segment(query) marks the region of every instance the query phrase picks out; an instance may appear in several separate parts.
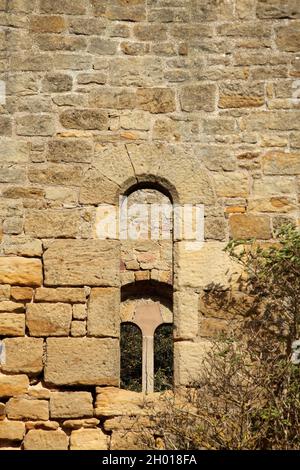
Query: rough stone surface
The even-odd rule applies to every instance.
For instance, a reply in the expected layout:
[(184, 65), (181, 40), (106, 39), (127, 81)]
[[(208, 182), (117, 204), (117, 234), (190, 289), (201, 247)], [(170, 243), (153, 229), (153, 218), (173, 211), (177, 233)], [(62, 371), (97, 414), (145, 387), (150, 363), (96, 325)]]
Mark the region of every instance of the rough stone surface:
[(25, 336), (25, 315), (16, 314), (12, 313), (0, 313), (0, 335), (3, 336)]
[(69, 304), (57, 303), (40, 303), (38, 304), (29, 304), (27, 308), (26, 317), (26, 324), (29, 330), (31, 336), (69, 336), (72, 317), (72, 308)]
[(6, 406), (6, 412), (9, 419), (16, 419), (23, 420), (21, 419), (45, 420), (49, 420), (49, 406), (48, 401), (42, 400), (36, 400), (24, 398), (11, 398), (8, 402)]
[(69, 418), (88, 417), (93, 416), (93, 404), (92, 395), (87, 392), (52, 392), (50, 398), (50, 412), (51, 418)]
[(24, 450), (68, 450), (68, 438), (66, 434), (59, 430), (55, 431), (35, 430), (35, 429), (29, 431), (26, 435), (24, 441)]
[(119, 383), (119, 353), (117, 340), (109, 339), (86, 338), (47, 339), (47, 361), (45, 369), (45, 378), (46, 382), (56, 385), (114, 385)]
[(40, 286), (43, 280), (42, 269), (42, 265), (40, 261), (41, 260), (25, 258), (17, 257), (0, 257), (0, 282), (5, 284), (6, 283), (14, 285)]
[(21, 395), (26, 392), (29, 386), (29, 381), (27, 375), (10, 375), (0, 374), (0, 397), (10, 397), (18, 395)]
[(118, 253), (118, 245), (112, 241), (92, 240), (94, 241), (68, 240), (67, 242), (63, 241), (55, 241), (44, 254), (45, 276), (45, 281), (46, 285), (65, 285), (82, 286), (86, 285), (97, 286), (118, 286), (118, 270), (119, 266)]
[(29, 338), (13, 338), (5, 339), (3, 342), (5, 350), (5, 355), (1, 365), (4, 372), (15, 373), (21, 373), (36, 374), (41, 372), (43, 368), (43, 339)]
[(80, 429), (72, 432), (70, 439), (70, 450), (107, 450), (108, 446), (108, 437), (99, 429)]
[(93, 288), (91, 293), (88, 311), (88, 319), (87, 323), (88, 333), (89, 336), (105, 337), (106, 336), (115, 337), (119, 337), (119, 312), (120, 294), (118, 289), (112, 288)]
[(0, 440), (11, 441), (22, 441), (24, 437), (25, 433), (25, 424), (21, 422), (14, 421), (0, 421)]

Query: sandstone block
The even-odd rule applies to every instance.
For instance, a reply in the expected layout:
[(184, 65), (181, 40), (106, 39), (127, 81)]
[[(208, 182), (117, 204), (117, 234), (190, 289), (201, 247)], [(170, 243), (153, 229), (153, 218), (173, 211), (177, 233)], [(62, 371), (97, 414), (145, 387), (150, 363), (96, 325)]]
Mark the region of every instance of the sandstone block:
[[(42, 254), (42, 244), (40, 240), (32, 240), (29, 238), (23, 237), (25, 238), (18, 238), (11, 240), (9, 244), (3, 247), (3, 250), (6, 255), (23, 256), (28, 257), (40, 257)], [(42, 283), (40, 282), (39, 286)]]
[(86, 0), (77, 0), (75, 5), (72, 0), (40, 0), (40, 11), (43, 13), (65, 14), (68, 15), (81, 15), (85, 14), (87, 6)]
[(57, 430), (59, 427), (59, 423), (54, 421), (26, 421), (25, 425), (26, 427), (26, 431), (32, 430), (34, 429), (49, 430), (49, 431), (53, 430)]
[(147, 398), (144, 394), (112, 387), (96, 388), (97, 396), (95, 407), (95, 415), (99, 417), (104, 416), (104, 417), (123, 416), (133, 416), (146, 415), (149, 410), (145, 405), (147, 401), (151, 402), (153, 397), (150, 394)]
[(85, 392), (52, 392), (50, 398), (50, 412), (51, 418), (70, 418), (89, 417), (93, 417), (93, 402), (91, 393)]
[(74, 303), (86, 303), (86, 295), (84, 289), (78, 288), (58, 288), (54, 289), (41, 287), (41, 288), (36, 289), (35, 300), (37, 302), (51, 302)]
[(198, 327), (199, 319), (198, 321), (199, 311), (199, 294), (193, 291), (189, 290), (180, 291), (174, 292), (174, 319), (175, 329), (174, 333), (176, 338), (185, 339), (191, 339), (196, 337), (198, 333)]
[(119, 272), (119, 263), (118, 242), (97, 240), (89, 241), (91, 240), (72, 240), (64, 241), (63, 240), (53, 242), (44, 255), (45, 277), (45, 281), (46, 285), (63, 285), (82, 286), (86, 285), (93, 286), (118, 286), (119, 282), (118, 276)]
[(16, 301), (29, 302), (31, 301), (33, 294), (33, 289), (29, 287), (12, 287), (11, 290), (11, 298)]
[(53, 73), (51, 74), (47, 74), (44, 78), (42, 82), (42, 92), (51, 93), (60, 93), (70, 91), (72, 90), (73, 82), (72, 77), (69, 75), (61, 73)]
[(26, 435), (24, 441), (24, 450), (68, 450), (68, 439), (67, 435), (63, 432), (59, 430), (54, 431), (36, 430), (30, 430)]
[(177, 263), (175, 266), (175, 286), (179, 289), (183, 287), (197, 288), (206, 287), (215, 284), (219, 284), (225, 287), (229, 285), (240, 271), (240, 267), (231, 260), (228, 254), (223, 251), (227, 243), (213, 242), (205, 242), (203, 246), (198, 250), (191, 250), (188, 242), (178, 242), (175, 247)]
[(89, 428), (93, 428), (97, 427), (100, 423), (100, 422), (101, 421), (96, 418), (88, 418), (84, 419), (67, 420), (63, 422), (63, 427), (69, 429), (76, 430), (74, 429)]
[(230, 233), (231, 237), (237, 239), (247, 239), (251, 238), (266, 239), (266, 240), (271, 238), (270, 219), (266, 216), (259, 216), (248, 214), (232, 214), (229, 219)]
[(176, 110), (175, 97), (174, 91), (170, 89), (166, 88), (142, 88), (137, 90), (137, 94), (138, 108), (153, 113), (165, 113), (172, 112)]
[(216, 86), (212, 84), (205, 85), (200, 84), (196, 85), (183, 86), (180, 97), (181, 107), (183, 111), (190, 112), (204, 110), (202, 111), (210, 112), (215, 110), (216, 102)]
[(9, 285), (1, 285), (0, 288), (0, 301), (7, 300), (10, 298), (11, 288)]
[(0, 421), (3, 421), (5, 418), (5, 405), (4, 403), (0, 403)]
[(27, 142), (18, 141), (9, 139), (2, 139), (0, 143), (0, 155), (1, 161), (11, 162), (16, 163), (24, 163), (28, 162), (29, 154), (29, 147)]
[(43, 184), (57, 185), (68, 186), (80, 186), (82, 182), (83, 176), (83, 168), (81, 165), (73, 164), (67, 164), (69, 165), (54, 163), (49, 163), (45, 164), (36, 164), (30, 166), (28, 172), (29, 180), (34, 183)]
[(57, 139), (49, 142), (49, 148), (47, 158), (50, 161), (60, 163), (68, 163), (72, 162), (77, 163), (86, 163), (91, 161), (92, 155), (92, 145), (89, 141), (85, 140), (77, 139)]
[(278, 47), (280, 51), (295, 52), (300, 52), (300, 41), (299, 32), (300, 22), (294, 22), (287, 25), (279, 27), (276, 31), (276, 42)]
[(111, 20), (128, 21), (134, 21), (132, 22), (142, 21), (146, 19), (146, 6), (144, 0), (131, 0), (125, 2), (121, 0), (104, 0), (99, 3), (97, 0), (92, 0), (92, 4), (95, 16), (102, 16)]
[(29, 330), (31, 336), (69, 336), (72, 317), (72, 305), (60, 303), (36, 303), (27, 305), (26, 324)]
[(141, 41), (163, 41), (167, 39), (166, 31), (167, 31), (165, 25), (159, 24), (149, 24), (145, 25), (135, 25), (133, 29), (134, 34), (137, 39)]
[(0, 421), (0, 440), (15, 441), (22, 441), (24, 437), (25, 433), (25, 424), (21, 422)]
[(179, 386), (186, 386), (195, 382), (199, 379), (200, 374), (203, 362), (211, 347), (211, 342), (207, 340), (203, 340), (199, 342), (181, 341), (174, 344), (175, 367), (174, 372), (175, 385)]
[(2, 369), (4, 372), (15, 373), (21, 373), (36, 374), (41, 372), (43, 368), (43, 339), (29, 338), (25, 338), (14, 338), (4, 339), (3, 343), (5, 350), (5, 358), (2, 362)]
[(4, 301), (0, 303), (0, 313), (3, 312), (23, 312), (24, 310), (24, 305), (16, 302), (8, 301)]
[(70, 450), (107, 450), (108, 446), (108, 439), (106, 435), (99, 429), (80, 429), (72, 432), (70, 440)]
[(256, 13), (258, 18), (265, 19), (298, 18), (300, 18), (300, 6), (297, 0), (287, 0), (283, 2), (280, 0), (259, 0), (256, 9)]
[(111, 288), (94, 288), (91, 292), (90, 300), (88, 310), (88, 320), (87, 325), (88, 331), (88, 335), (91, 336), (106, 337), (104, 336), (119, 337), (119, 310), (120, 296), (119, 289)]
[(64, 111), (60, 116), (60, 121), (62, 125), (66, 128), (70, 129), (91, 130), (107, 130), (108, 126), (108, 117), (106, 112), (101, 110), (89, 109), (73, 109)]
[(300, 153), (288, 153), (276, 151), (272, 152), (269, 152), (263, 156), (263, 169), (265, 174), (282, 175), (296, 175), (300, 174)]
[(24, 394), (27, 390), (29, 386), (29, 381), (27, 375), (6, 375), (0, 373), (0, 397), (10, 397)]
[(18, 135), (29, 136), (52, 136), (55, 132), (55, 127), (52, 115), (42, 114), (27, 114), (21, 116), (16, 119), (16, 124), (17, 128), (16, 131)]
[(75, 238), (79, 230), (80, 218), (80, 212), (77, 210), (55, 210), (48, 209), (44, 210), (27, 210), (25, 213), (25, 233), (31, 237), (40, 238)]
[(45, 372), (45, 382), (56, 385), (118, 385), (119, 379), (119, 349), (117, 340), (111, 339), (87, 338), (51, 338), (47, 340), (47, 360)]
[(112, 55), (116, 54), (117, 50), (117, 45), (119, 44), (115, 41), (108, 39), (104, 39), (100, 37), (96, 37), (91, 39), (89, 49), (88, 47), (88, 52), (104, 56), (108, 55)]
[(14, 285), (41, 286), (43, 278), (41, 261), (36, 259), (25, 258), (17, 257), (0, 257), (0, 283), (5, 283)]
[(0, 316), (0, 336), (24, 336), (25, 334), (25, 315), (10, 313), (1, 313)]
[(84, 321), (72, 321), (71, 326), (71, 336), (74, 337), (82, 337), (86, 336), (87, 332), (86, 326), (86, 322)]
[(35, 33), (59, 33), (63, 32), (66, 28), (65, 20), (62, 16), (52, 15), (53, 16), (45, 15), (33, 15), (30, 19), (30, 30)]
[(87, 316), (87, 313), (86, 306), (81, 304), (77, 304), (73, 306), (73, 319), (78, 320), (85, 320)]
[(219, 197), (247, 197), (249, 193), (249, 181), (248, 176), (246, 172), (228, 172), (226, 173), (219, 173), (214, 175), (214, 181), (216, 193)]
[(6, 408), (6, 412), (9, 419), (16, 419), (25, 420), (29, 419), (36, 420), (49, 420), (49, 408), (48, 401), (44, 400), (37, 400), (18, 397), (16, 398), (11, 398), (7, 403)]

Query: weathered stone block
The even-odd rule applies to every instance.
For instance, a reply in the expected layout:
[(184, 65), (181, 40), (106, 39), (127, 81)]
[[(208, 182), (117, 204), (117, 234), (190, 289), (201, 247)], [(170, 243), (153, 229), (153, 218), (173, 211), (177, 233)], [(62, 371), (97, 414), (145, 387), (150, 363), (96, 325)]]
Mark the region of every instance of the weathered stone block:
[(2, 301), (0, 304), (0, 312), (23, 312), (24, 310), (24, 305), (16, 302), (10, 301)]
[(39, 286), (42, 284), (43, 278), (42, 269), (42, 265), (40, 260), (27, 258), (15, 257), (0, 257), (0, 283), (16, 285)]
[(61, 73), (53, 73), (51, 74), (47, 74), (44, 78), (42, 82), (42, 92), (51, 93), (60, 93), (70, 91), (72, 90), (73, 82), (72, 77), (69, 75)]
[(63, 432), (59, 430), (53, 431), (37, 430), (33, 429), (28, 432), (25, 437), (24, 442), (24, 450), (68, 450), (68, 439), (67, 435)]
[(93, 154), (93, 149), (92, 145), (89, 141), (85, 140), (77, 139), (57, 139), (49, 142), (49, 149), (47, 155), (48, 162), (49, 161), (60, 163), (87, 163), (91, 161)]
[(108, 439), (106, 435), (99, 429), (80, 429), (72, 432), (70, 440), (70, 450), (107, 450), (108, 446)]
[(36, 374), (41, 372), (43, 368), (43, 339), (29, 338), (14, 338), (4, 339), (3, 343), (5, 350), (5, 355), (1, 365), (4, 372), (15, 373), (21, 373)]
[(66, 128), (71, 129), (96, 130), (108, 130), (108, 117), (106, 112), (101, 110), (89, 109), (81, 109), (83, 110), (75, 109), (63, 111), (60, 116), (60, 121), (62, 125)]
[(97, 396), (95, 407), (95, 415), (100, 417), (127, 416), (137, 416), (149, 413), (149, 408), (147, 408), (146, 403), (151, 403), (153, 397), (141, 393), (110, 387), (101, 388), (96, 388)]
[(24, 437), (25, 433), (25, 423), (20, 422), (0, 421), (0, 440), (11, 441), (22, 441)]
[(88, 49), (88, 52), (95, 54), (102, 55), (100, 56), (112, 55), (116, 54), (118, 45), (117, 41), (115, 41), (108, 39), (104, 39), (100, 37), (96, 37), (91, 39), (90, 45)]
[(87, 316), (87, 310), (85, 305), (79, 304), (77, 304), (73, 306), (73, 318), (76, 320), (85, 320)]
[(12, 287), (11, 290), (11, 298), (16, 301), (29, 302), (31, 301), (33, 294), (33, 289), (29, 287)]
[(61, 33), (66, 29), (66, 25), (65, 20), (63, 16), (33, 15), (30, 19), (30, 30), (35, 33)]
[(1, 161), (17, 163), (27, 163), (29, 156), (29, 146), (27, 142), (19, 141), (8, 139), (2, 139), (0, 143), (0, 157)]
[(64, 241), (62, 240), (53, 242), (44, 255), (45, 279), (46, 285), (63, 285), (82, 286), (86, 285), (95, 286), (119, 286), (119, 243), (114, 241), (90, 240), (72, 240)]
[(52, 136), (55, 132), (55, 126), (54, 121), (52, 115), (43, 114), (37, 115), (39, 114), (28, 114), (20, 116), (16, 119), (16, 131), (18, 135), (29, 136)]
[(86, 0), (76, 0), (76, 4), (71, 0), (40, 0), (40, 11), (44, 13), (64, 14), (71, 15), (81, 15), (85, 14), (87, 6)]
[(45, 287), (36, 289), (35, 298), (35, 302), (52, 302), (75, 303), (82, 303), (86, 302), (86, 295), (84, 289), (76, 288), (56, 288), (58, 289), (44, 288)]
[(50, 412), (51, 418), (69, 418), (92, 417), (93, 415), (93, 401), (91, 393), (85, 392), (52, 392), (50, 398)]
[(0, 397), (10, 397), (24, 394), (27, 390), (29, 386), (29, 378), (25, 375), (6, 375), (0, 373)]
[(56, 385), (118, 385), (119, 379), (119, 350), (118, 341), (113, 339), (85, 338), (51, 338), (47, 340), (47, 361), (45, 371), (45, 382)]
[(276, 151), (272, 152), (269, 152), (263, 156), (263, 169), (265, 174), (282, 175), (296, 175), (300, 174), (300, 153), (288, 153)]
[(88, 323), (87, 321), (88, 336), (106, 337), (104, 336), (119, 337), (119, 312), (120, 294), (119, 289), (113, 288), (93, 288), (91, 293), (88, 310)]
[(216, 86), (213, 84), (204, 85), (200, 84), (198, 85), (193, 85), (183, 86), (180, 97), (181, 107), (183, 111), (191, 112), (198, 111), (202, 110), (208, 112), (214, 111), (216, 106)]
[(232, 214), (229, 220), (230, 232), (231, 238), (242, 239), (256, 238), (261, 239), (271, 239), (270, 218), (266, 216), (259, 216), (248, 214)]
[(0, 316), (0, 336), (24, 336), (25, 334), (25, 315), (20, 314), (8, 313), (1, 313)]
[(166, 88), (142, 88), (137, 90), (137, 107), (142, 110), (151, 112), (152, 113), (165, 113), (172, 112), (176, 110), (175, 98), (175, 94), (173, 90)]
[(175, 286), (178, 290), (183, 287), (197, 288), (206, 287), (210, 285), (217, 284), (226, 287), (235, 279), (236, 273), (240, 273), (240, 267), (230, 259), (229, 255), (223, 251), (227, 243), (213, 242), (205, 242), (202, 247), (196, 250), (189, 242), (177, 242), (175, 248), (176, 252), (175, 279)]
[(280, 0), (259, 0), (256, 9), (256, 13), (258, 18), (265, 19), (271, 19), (300, 18), (300, 6), (297, 0), (285, 0), (284, 2)]
[(214, 175), (214, 182), (216, 193), (219, 197), (247, 197), (249, 193), (249, 178), (247, 172), (229, 172), (225, 173), (219, 173)]
[(72, 321), (71, 328), (71, 336), (74, 337), (85, 337), (87, 332), (86, 323), (85, 321), (78, 321), (74, 320), (76, 321)]
[(75, 238), (79, 230), (80, 220), (80, 212), (77, 210), (48, 210), (27, 210), (25, 213), (25, 234), (35, 238)]
[(33, 304), (28, 304), (26, 316), (26, 324), (29, 330), (31, 336), (69, 336), (72, 317), (72, 306), (68, 304), (58, 303), (53, 304), (51, 303), (37, 303)]
[(211, 347), (211, 342), (207, 340), (203, 340), (199, 342), (182, 341), (174, 343), (174, 353), (175, 359), (174, 378), (176, 386), (186, 386), (196, 382), (199, 378), (204, 359), (205, 359)]
[(111, 20), (130, 21), (142, 21), (146, 19), (146, 7), (145, 0), (130, 0), (125, 2), (122, 0), (102, 0), (100, 3), (96, 0), (92, 0), (93, 11), (96, 16), (102, 16)]
[(23, 398), (17, 398), (11, 398), (8, 402), (6, 406), (6, 412), (9, 419), (17, 419), (24, 420), (30, 419), (37, 420), (49, 420), (49, 408), (48, 401), (44, 400), (38, 400)]
[(300, 22), (294, 22), (280, 27), (276, 31), (276, 42), (279, 50), (290, 52), (300, 52), (300, 36), (299, 34)]
[(82, 182), (84, 169), (82, 165), (70, 164), (66, 165), (64, 164), (49, 163), (45, 164), (37, 164), (29, 166), (28, 175), (30, 182), (41, 184), (41, 185), (46, 184), (72, 186), (80, 186)]
[(191, 339), (196, 337), (198, 333), (199, 313), (199, 294), (191, 290), (184, 290), (180, 291), (174, 292), (174, 319), (175, 329), (174, 334), (176, 338), (185, 339)]

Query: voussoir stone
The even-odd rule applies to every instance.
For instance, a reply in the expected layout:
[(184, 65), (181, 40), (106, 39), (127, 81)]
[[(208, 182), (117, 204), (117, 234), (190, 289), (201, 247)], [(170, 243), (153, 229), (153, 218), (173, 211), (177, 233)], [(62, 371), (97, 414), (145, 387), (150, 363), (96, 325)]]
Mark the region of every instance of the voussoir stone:
[(49, 338), (47, 341), (47, 358), (45, 370), (45, 381), (50, 384), (57, 385), (118, 385), (119, 381), (119, 348), (117, 339), (104, 338)]

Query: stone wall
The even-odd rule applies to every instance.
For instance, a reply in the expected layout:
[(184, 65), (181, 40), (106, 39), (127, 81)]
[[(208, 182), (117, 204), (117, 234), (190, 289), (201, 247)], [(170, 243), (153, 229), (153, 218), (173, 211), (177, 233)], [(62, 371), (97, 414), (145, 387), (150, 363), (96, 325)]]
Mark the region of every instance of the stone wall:
[(185, 385), (196, 375), (210, 338), (227, 326), (231, 311), (218, 308), (208, 299), (207, 290), (212, 283), (228, 287), (234, 280), (236, 269), (222, 250), (230, 237), (255, 237), (262, 241), (270, 240), (283, 221), (299, 222), (300, 140), (300, 3), (295, 0), (0, 0), (0, 78), (6, 85), (6, 102), (0, 105), (0, 326), (1, 350), (0, 397), (0, 442), (2, 448), (47, 449), (121, 448), (133, 446), (121, 429), (131, 429), (131, 418), (121, 425), (119, 416), (141, 414), (140, 396), (119, 390), (119, 366), (120, 284), (151, 279), (168, 284), (173, 283), (168, 254), (164, 260), (159, 257), (164, 252), (159, 245), (149, 262), (149, 246), (130, 257), (118, 240), (100, 240), (95, 238), (95, 222), (99, 203), (117, 205), (118, 197), (138, 183), (152, 183), (164, 188), (176, 203), (205, 204), (205, 246), (197, 252), (188, 251), (185, 239), (176, 240), (173, 247), (174, 272), (175, 386)]

